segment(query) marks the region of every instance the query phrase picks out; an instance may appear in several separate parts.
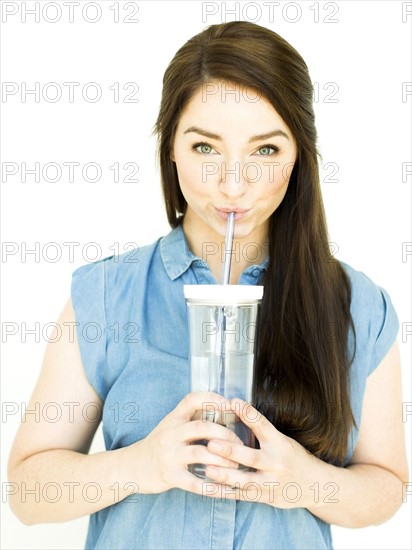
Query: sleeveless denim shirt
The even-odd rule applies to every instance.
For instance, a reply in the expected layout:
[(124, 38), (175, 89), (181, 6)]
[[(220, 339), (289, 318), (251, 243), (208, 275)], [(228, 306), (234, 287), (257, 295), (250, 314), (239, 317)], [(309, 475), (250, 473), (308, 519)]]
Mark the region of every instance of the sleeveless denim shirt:
[[(147, 246), (81, 266), (73, 272), (71, 294), (76, 317), (78, 339), (84, 370), (89, 381), (103, 401), (103, 431), (106, 449), (111, 450), (129, 445), (147, 436), (189, 391), (189, 349), (187, 315), (183, 291), (183, 284), (218, 284), (206, 262), (190, 252), (182, 229), (179, 225), (166, 236)], [(134, 494), (91, 515), (85, 549), (260, 549), (321, 549), (332, 548), (330, 525), (317, 518), (305, 508), (283, 509), (259, 502), (240, 501), (203, 496), (179, 489), (172, 489), (159, 494)], [(350, 371), (351, 404), (356, 423), (360, 425), (362, 403), (367, 376), (377, 367), (395, 340), (399, 326), (397, 315), (387, 292), (362, 273), (340, 261), (349, 277), (352, 289), (351, 310), (356, 332), (356, 355)], [(242, 274), (238, 284), (257, 285), (269, 261), (267, 257), (263, 263), (248, 267)], [(349, 447), (345, 465), (349, 462), (357, 441), (357, 430), (353, 428), (349, 438)], [(354, 343), (349, 335), (348, 347)]]

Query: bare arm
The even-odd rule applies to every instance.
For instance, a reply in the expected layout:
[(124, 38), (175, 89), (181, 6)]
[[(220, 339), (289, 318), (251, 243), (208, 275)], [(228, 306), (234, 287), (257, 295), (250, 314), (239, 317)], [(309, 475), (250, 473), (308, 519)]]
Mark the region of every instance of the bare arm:
[[(114, 502), (115, 492), (109, 488), (116, 482), (122, 481), (122, 450), (87, 455), (93, 438), (101, 419), (102, 401), (88, 381), (83, 370), (76, 334), (70, 343), (69, 324), (76, 319), (70, 299), (68, 300), (57, 322), (62, 331), (61, 339), (47, 346), (40, 376), (27, 409), (32, 410), (37, 406), (42, 412), (48, 403), (55, 403), (63, 413), (57, 422), (50, 422), (43, 413), (39, 418), (32, 414), (27, 414), (20, 426), (11, 451), (8, 468), (8, 476), (15, 494), (10, 498), (10, 504), (15, 514), (25, 523), (29, 524), (41, 521), (60, 521), (92, 513)], [(99, 490), (102, 498), (93, 502)]]
[(405, 448), (404, 427), (402, 420), (402, 397), (400, 359), (398, 345), (396, 341), (383, 360), (367, 380), (358, 440), (350, 465), (346, 468), (338, 468), (319, 461), (316, 468), (320, 485), (333, 481), (339, 488), (336, 498), (339, 502), (308, 508), (312, 513), (325, 521), (348, 527), (363, 527), (382, 523), (392, 517), (402, 504), (404, 487), (408, 480), (408, 467)]
[[(32, 410), (38, 402), (42, 411), (47, 403), (56, 403), (60, 409), (67, 412), (58, 422), (51, 422), (41, 415), (37, 423), (34, 415), (28, 414), (20, 426), (9, 457), (8, 476), (15, 492), (9, 499), (13, 512), (25, 524), (60, 522), (91, 514), (117, 502), (134, 493), (159, 493), (175, 487), (202, 494), (203, 482), (187, 471), (187, 463), (210, 463), (223, 466), (238, 466), (233, 461), (214, 456), (203, 445), (190, 445), (191, 441), (204, 438), (221, 437), (233, 441), (238, 438), (226, 427), (214, 423), (191, 420), (196, 410), (202, 408), (202, 403), (215, 401), (229, 408), (229, 402), (217, 395), (207, 393), (189, 394), (158, 425), (146, 438), (124, 448), (87, 455), (101, 417), (102, 401), (85, 376), (76, 335), (70, 335), (69, 328), (76, 319), (70, 298), (57, 321), (63, 332), (60, 340), (47, 346), (39, 379), (27, 408)], [(71, 414), (66, 403), (72, 403)], [(92, 411), (100, 411), (94, 419)]]
[[(247, 486), (259, 487), (260, 501), (281, 508), (305, 508), (324, 521), (346, 527), (363, 527), (384, 522), (390, 518), (402, 504), (404, 486), (408, 479), (408, 468), (405, 449), (399, 352), (397, 343), (395, 343), (380, 364), (368, 378), (365, 393), (358, 441), (350, 464), (345, 468), (334, 466), (317, 458), (294, 440), (281, 433), (258, 411), (243, 401), (232, 399), (232, 408), (245, 424), (253, 430), (260, 443), (259, 451), (232, 442), (212, 440), (208, 443), (209, 450), (218, 455), (255, 468), (256, 472), (249, 473), (227, 468), (206, 468), (206, 475), (217, 482), (239, 489), (218, 493), (226, 498), (248, 500)], [(297, 498), (290, 498), (284, 489), (291, 485), (299, 490)]]

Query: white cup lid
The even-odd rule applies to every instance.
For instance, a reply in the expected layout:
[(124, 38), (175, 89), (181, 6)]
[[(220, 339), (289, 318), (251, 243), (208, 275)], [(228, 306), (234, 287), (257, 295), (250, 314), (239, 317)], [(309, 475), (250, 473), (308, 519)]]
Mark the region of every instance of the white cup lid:
[(261, 300), (263, 295), (263, 286), (257, 285), (231, 285), (209, 284), (199, 284), (195, 285), (183, 285), (185, 299), (191, 301), (208, 302), (222, 304), (226, 304), (255, 302)]

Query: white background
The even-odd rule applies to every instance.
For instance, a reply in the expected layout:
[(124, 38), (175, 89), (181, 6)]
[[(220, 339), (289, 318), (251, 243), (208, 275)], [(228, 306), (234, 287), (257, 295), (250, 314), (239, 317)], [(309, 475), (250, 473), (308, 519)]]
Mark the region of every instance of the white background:
[[(2, 163), (15, 162), (20, 171), (2, 182), (2, 304), (3, 338), (2, 367), (2, 402), (27, 403), (41, 367), (47, 337), (30, 335), (22, 342), (23, 322), (30, 328), (56, 321), (70, 292), (71, 274), (80, 265), (112, 254), (116, 245), (122, 253), (127, 243), (143, 246), (169, 231), (160, 192), (159, 174), (155, 166), (155, 139), (150, 136), (159, 106), (163, 73), (179, 46), (210, 24), (237, 19), (250, 19), (279, 33), (302, 54), (320, 91), (315, 107), (323, 163), (321, 167), (322, 185), (331, 242), (336, 243), (337, 257), (363, 272), (389, 292), (401, 323), (398, 339), (401, 348), (405, 403), (411, 403), (410, 336), (402, 341), (402, 332), (412, 320), (410, 291), (411, 255), (402, 255), (403, 243), (411, 243), (411, 176), (402, 178), (402, 163), (410, 162), (410, 129), (411, 95), (402, 98), (402, 82), (410, 82), (411, 15), (402, 22), (402, 9), (412, 11), (409, 1), (273, 2), (273, 17), (271, 22), (268, 2), (226, 2), (226, 9), (237, 9), (237, 14), (226, 14), (224, 3), (188, 1), (99, 2), (101, 17), (97, 23), (87, 23), (80, 9), (86, 2), (80, 0), (70, 24), (68, 8), (61, 4), (61, 21), (50, 23), (57, 13), (51, 2), (40, 2), (40, 21), (35, 23), (33, 14), (22, 21), (23, 5), (32, 9), (34, 2), (3, 2), (2, 45), (2, 81), (16, 84), (19, 93), (2, 97)], [(69, 549), (83, 548), (88, 518), (60, 524), (24, 526), (13, 516), (6, 502), (6, 461), (19, 421), (19, 414), (2, 417), (2, 549)], [(412, 548), (410, 526), (412, 494), (394, 518), (382, 525), (356, 530), (333, 527), (335, 548)], [(98, 163), (102, 168), (101, 181), (88, 183), (77, 168), (75, 182), (68, 182), (68, 170), (57, 183), (35, 182), (32, 174), (22, 183), (21, 170), (24, 161), (30, 169), (38, 161), (42, 167), (49, 162), (59, 163), (64, 171), (63, 162)], [(113, 182), (112, 164), (138, 163), (138, 183)], [(96, 81), (102, 89), (102, 99), (94, 104), (81, 97), (84, 84)], [(58, 82), (64, 95), (55, 103), (45, 100), (41, 93), (48, 82)], [(137, 82), (139, 103), (122, 102), (132, 88), (122, 90), (127, 82)], [(21, 97), (23, 82), (31, 89), (39, 81), (41, 98)], [(63, 82), (79, 82), (72, 104)], [(103, 450), (102, 436), (99, 430), (91, 451)], [(57, 249), (45, 246), (54, 241), (63, 253), (59, 261), (52, 261)], [(333, 163), (339, 169), (330, 182), (326, 177), (332, 170), (324, 164)], [(119, 82), (120, 100), (116, 103), (110, 87)], [(411, 415), (407, 416), (405, 426), (410, 449)], [(73, 259), (69, 254), (68, 242), (78, 242)], [(5, 20), (5, 5), (19, 11)], [(33, 249), (38, 242), (38, 254), (25, 255), (24, 248)], [(93, 20), (97, 11), (91, 6), (85, 15)], [(19, 328), (15, 336), (4, 333), (13, 326)], [(90, 242), (98, 243), (102, 250), (85, 247)], [(327, 102), (327, 95), (338, 88), (332, 98), (338, 102)], [(137, 23), (123, 22), (128, 13)], [(119, 23), (114, 22), (115, 10), (119, 8)], [(328, 16), (337, 22), (325, 22)], [(315, 23), (316, 8), (320, 19)]]

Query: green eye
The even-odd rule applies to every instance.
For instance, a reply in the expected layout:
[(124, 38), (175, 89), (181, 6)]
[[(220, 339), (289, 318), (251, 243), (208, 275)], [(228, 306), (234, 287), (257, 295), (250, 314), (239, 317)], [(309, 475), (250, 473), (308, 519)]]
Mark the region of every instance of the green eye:
[(201, 152), (207, 154), (211, 152), (212, 150), (211, 146), (210, 146), (206, 144), (201, 144), (200, 147)]
[(201, 142), (193, 145), (192, 148), (199, 153), (207, 155), (211, 154), (214, 150), (213, 147), (206, 143), (202, 142)]
[(266, 145), (264, 146), (263, 146), (258, 150), (260, 155), (265, 156), (269, 155), (275, 152), (278, 152), (279, 150), (278, 148), (273, 146)]

